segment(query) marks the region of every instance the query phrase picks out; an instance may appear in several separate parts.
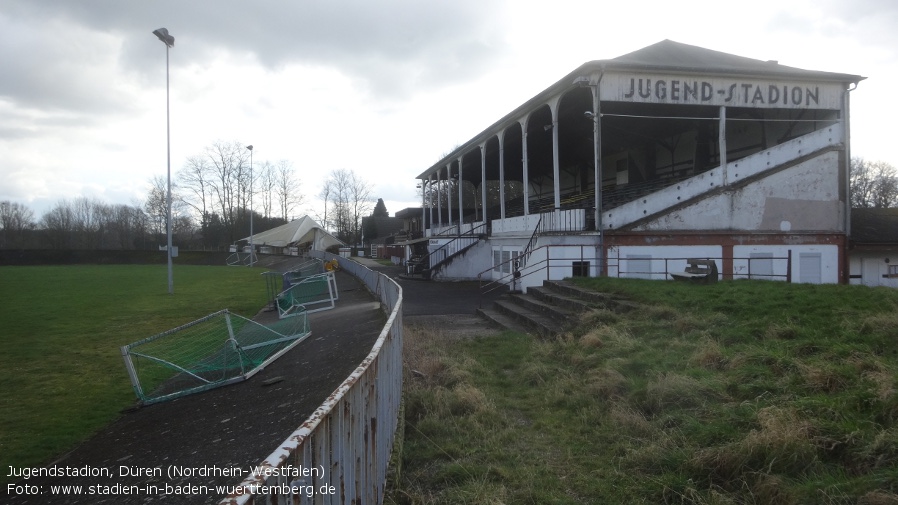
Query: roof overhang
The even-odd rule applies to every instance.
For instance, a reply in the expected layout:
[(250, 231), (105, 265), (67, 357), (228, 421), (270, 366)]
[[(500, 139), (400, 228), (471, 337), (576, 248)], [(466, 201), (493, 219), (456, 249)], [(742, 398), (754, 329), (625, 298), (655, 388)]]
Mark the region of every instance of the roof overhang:
[(514, 124), (518, 123), (536, 108), (569, 89), (582, 86), (580, 77), (588, 76), (593, 83), (606, 73), (617, 72), (644, 73), (669, 72), (678, 74), (738, 78), (764, 78), (774, 80), (798, 80), (806, 82), (839, 83), (847, 90), (851, 84), (855, 85), (866, 78), (858, 75), (808, 70), (781, 65), (774, 61), (766, 61), (743, 57), (668, 40), (664, 40), (647, 47), (610, 60), (596, 60), (585, 63), (521, 105), (457, 148), (415, 178), (426, 180), (473, 149)]

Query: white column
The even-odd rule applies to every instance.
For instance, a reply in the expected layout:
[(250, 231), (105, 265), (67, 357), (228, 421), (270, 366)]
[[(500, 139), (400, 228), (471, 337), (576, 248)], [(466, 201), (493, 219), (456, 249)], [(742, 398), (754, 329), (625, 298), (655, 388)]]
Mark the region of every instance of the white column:
[(437, 203), (439, 224), (441, 228), (443, 223), (442, 210), (442, 184), (440, 180), (440, 175), (441, 169), (437, 171), (437, 188), (438, 196)]
[(447, 203), (448, 225), (452, 226), (453, 222), (452, 211), (452, 195), (451, 188), (452, 190), (451, 173), (451, 163), (447, 167)]
[(458, 191), (458, 199), (459, 233), (461, 233), (461, 227), (464, 223), (463, 214), (464, 210), (463, 209), (463, 166), (462, 157), (458, 157), (458, 183), (457, 187)]
[(486, 143), (481, 145), (481, 211), (481, 218), (484, 223), (487, 221), (487, 208), (486, 201), (487, 197), (486, 176), (486, 162), (485, 158), (486, 152)]
[(505, 219), (506, 215), (505, 208), (505, 190), (504, 157), (504, 131), (498, 135), (499, 145), (499, 189), (500, 211), (500, 219)]
[(521, 125), (522, 129), (522, 164), (523, 176), (524, 210), (524, 216), (529, 215), (529, 164), (527, 142), (527, 137), (526, 126), (523, 122)]
[(430, 198), (430, 205), (429, 212), (430, 220), (429, 218), (430, 227), (432, 230), (434, 221), (433, 216), (433, 187), (432, 174), (428, 178), (428, 187)]
[(561, 204), (560, 171), (559, 142), (558, 124), (556, 116), (557, 112), (556, 108), (553, 107), (552, 114), (553, 118), (552, 125), (553, 166), (554, 207), (555, 213), (559, 212)]

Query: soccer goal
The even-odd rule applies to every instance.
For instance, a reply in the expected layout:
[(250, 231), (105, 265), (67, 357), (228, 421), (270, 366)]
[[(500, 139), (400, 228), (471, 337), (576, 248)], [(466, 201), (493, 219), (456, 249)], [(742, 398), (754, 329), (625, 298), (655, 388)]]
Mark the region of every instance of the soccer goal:
[(304, 278), (298, 279), (286, 289), (277, 295), (276, 300), (280, 319), (292, 316), (296, 311), (301, 310), (308, 313), (331, 309), (335, 306), (335, 302), (339, 297), (334, 271), (330, 271), (320, 274), (312, 275)]
[(292, 311), (291, 316), (266, 326), (225, 310), (220, 311), (184, 325), (121, 347), (123, 358), (136, 395), (143, 405), (167, 400), (248, 379), (311, 334), (307, 313), (302, 308)]
[(248, 266), (257, 262), (259, 262), (255, 252), (248, 253), (242, 252), (234, 252), (230, 254), (226, 261), (228, 266)]

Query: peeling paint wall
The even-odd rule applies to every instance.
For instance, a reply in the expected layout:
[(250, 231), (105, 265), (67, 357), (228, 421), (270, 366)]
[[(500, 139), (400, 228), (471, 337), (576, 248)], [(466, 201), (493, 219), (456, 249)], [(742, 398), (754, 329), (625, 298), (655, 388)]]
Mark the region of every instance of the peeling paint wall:
[(850, 284), (872, 286), (882, 286), (894, 288), (898, 288), (898, 277), (889, 277), (889, 274), (898, 275), (898, 252), (852, 252), (850, 256)]
[(640, 231), (709, 230), (772, 231), (780, 232), (819, 231), (844, 232), (843, 203), (839, 198), (839, 153), (827, 152), (820, 156), (772, 174), (757, 181), (738, 188), (725, 190), (682, 208), (677, 208), (662, 216), (635, 228)]

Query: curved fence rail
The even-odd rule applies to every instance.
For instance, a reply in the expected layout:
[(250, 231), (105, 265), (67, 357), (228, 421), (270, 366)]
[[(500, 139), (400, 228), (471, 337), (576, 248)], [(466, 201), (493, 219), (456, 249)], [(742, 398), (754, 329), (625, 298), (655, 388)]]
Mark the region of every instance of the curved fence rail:
[(332, 255), (313, 251), (312, 254), (326, 260), (338, 259), (341, 268), (359, 278), (382, 304), (389, 315), (386, 323), (371, 351), (355, 370), (300, 427), (258, 466), (255, 475), (244, 480), (233, 494), (223, 499), (220, 505), (267, 504), (382, 504), (390, 455), (397, 426), (402, 389), (402, 290), (394, 281), (355, 262)]

